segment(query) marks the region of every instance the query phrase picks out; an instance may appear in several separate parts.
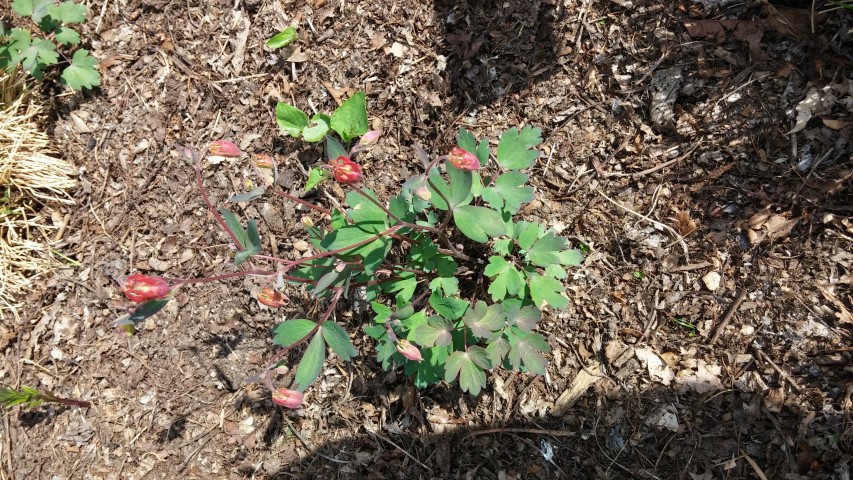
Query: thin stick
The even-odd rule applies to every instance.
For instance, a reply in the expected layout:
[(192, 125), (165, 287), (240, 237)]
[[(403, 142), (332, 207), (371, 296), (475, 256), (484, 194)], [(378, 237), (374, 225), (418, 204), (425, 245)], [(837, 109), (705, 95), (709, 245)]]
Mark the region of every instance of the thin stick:
[(763, 471), (757, 464), (748, 454), (741, 450), (741, 453), (743, 457), (751, 466), (755, 472), (758, 477), (762, 480), (768, 480), (768, 478)]
[(463, 437), (463, 440), (473, 436), (488, 434), (517, 433), (548, 435), (557, 437), (562, 436), (574, 436), (575, 432), (555, 430), (534, 429), (528, 428), (491, 428), (493, 429), (488, 429), (476, 431), (469, 433)]
[(690, 260), (689, 250), (682, 236), (674, 229), (645, 215), (641, 214), (623, 206), (606, 195), (602, 191), (598, 190), (598, 193), (611, 203), (621, 209), (638, 217), (651, 223), (657, 227), (667, 231), (678, 240), (684, 252), (686, 262), (689, 264)]
[(745, 288), (741, 289), (733, 303), (721, 321), (717, 326), (715, 332), (710, 340), (710, 344), (714, 344), (718, 339), (723, 331), (729, 323), (733, 317), (740, 305), (745, 299), (748, 293)]

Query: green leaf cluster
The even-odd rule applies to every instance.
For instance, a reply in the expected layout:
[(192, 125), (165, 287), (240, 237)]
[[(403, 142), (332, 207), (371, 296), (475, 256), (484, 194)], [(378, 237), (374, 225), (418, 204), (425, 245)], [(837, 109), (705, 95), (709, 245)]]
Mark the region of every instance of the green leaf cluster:
[(357, 353), (346, 331), (338, 324), (329, 320), (319, 323), (306, 319), (292, 319), (281, 323), (275, 328), (274, 333), (273, 343), (285, 348), (291, 348), (300, 343), (309, 339), (308, 344), (296, 368), (295, 377), (295, 389), (303, 391), (318, 378), (325, 360), (327, 346), (345, 361), (351, 360)]
[[(31, 28), (12, 28), (8, 33), (0, 29), (0, 69), (11, 71), (20, 66), (37, 80), (44, 80), (45, 69), (59, 63), (60, 48), (70, 54), (72, 46), (78, 46), (81, 42), (80, 33), (70, 26), (86, 21), (87, 8), (70, 0), (55, 4), (53, 0), (14, 0), (11, 5), (13, 11), (21, 17), (28, 17), (35, 26), (41, 31), (43, 36), (34, 36)], [(62, 83), (75, 90), (90, 89), (100, 85), (100, 74), (97, 67), (97, 62), (86, 49), (78, 48), (73, 50), (70, 61), (62, 71), (60, 78)]]
[(282, 132), (294, 137), (300, 137), (307, 142), (318, 142), (324, 139), (331, 130), (335, 131), (344, 142), (349, 142), (353, 139), (365, 134), (368, 130), (368, 120), (366, 110), (366, 98), (364, 92), (357, 92), (339, 106), (331, 116), (322, 113), (318, 113), (311, 117), (301, 110), (284, 102), (278, 102), (276, 108), (276, 120)]

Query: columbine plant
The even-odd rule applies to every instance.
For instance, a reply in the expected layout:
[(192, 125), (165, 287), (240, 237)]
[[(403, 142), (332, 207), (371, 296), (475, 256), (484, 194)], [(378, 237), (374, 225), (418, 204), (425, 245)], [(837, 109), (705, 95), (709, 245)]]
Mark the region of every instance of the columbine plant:
[[(291, 318), (275, 326), (273, 342), (282, 348), (264, 371), (250, 381), (264, 379), (276, 404), (294, 409), (303, 402), (302, 394), (320, 375), (328, 347), (346, 361), (357, 355), (345, 328), (332, 319), (339, 302), (347, 298), (354, 304), (370, 302), (374, 318), (363, 330), (377, 341), (377, 358), (386, 370), (400, 364), (419, 388), (442, 381), (459, 383), (462, 389), (476, 395), (486, 386), (486, 371), (498, 366), (544, 375), (549, 344), (536, 330), (544, 307), (560, 309), (568, 305), (562, 282), (567, 275), (566, 267), (580, 265), (583, 255), (544, 223), (519, 219), (519, 209), (534, 198), (525, 170), (531, 167), (539, 156), (540, 130), (529, 127), (509, 130), (501, 136), (494, 157), (486, 140), (478, 141), (463, 128), (449, 154), (433, 157), (415, 146), (420, 161), (419, 172), (404, 182), (398, 194), (384, 200), (365, 185), (371, 177), (354, 158), (358, 153), (378, 141), (380, 132), (368, 131), (363, 94), (357, 94), (337, 110), (329, 123), (344, 141), (362, 138), (348, 151), (341, 142), (326, 134), (326, 162), (310, 170), (306, 190), (321, 188), (324, 181), (335, 181), (346, 187), (345, 207), (331, 209), (311, 203), (276, 188), (277, 165), (269, 155), (256, 154), (251, 159), (261, 185), (231, 198), (231, 202), (244, 202), (272, 193), (299, 204), (311, 211), (302, 221), (314, 252), (296, 260), (263, 256), (257, 222), (249, 220), (245, 227), (236, 215), (225, 208), (216, 210), (206, 195), (201, 176), (202, 153), (184, 149), (184, 153), (194, 161), (197, 184), (211, 214), (232, 239), (235, 248), (234, 265), (247, 265), (240, 271), (199, 279), (167, 279), (134, 275), (123, 280), (122, 287), (129, 300), (143, 303), (116, 322), (130, 327), (160, 310), (181, 285), (252, 275), (268, 283), (256, 297), (261, 304), (275, 309), (289, 303), (285, 292), (290, 285), (302, 285), (324, 308), (318, 318)], [(271, 374), (288, 352), (299, 349), (303, 350), (289, 388), (274, 387)], [(229, 141), (211, 143), (207, 151), (218, 155), (241, 156), (238, 147)], [(364, 122), (334, 122), (342, 108), (347, 118), (364, 118)], [(298, 131), (281, 126), (287, 133), (304, 136), (305, 125)]]
[[(91, 56), (87, 50), (75, 47), (81, 43), (81, 36), (71, 25), (84, 22), (86, 18), (87, 8), (71, 1), (56, 3), (52, 0), (14, 0), (11, 5), (13, 11), (28, 21), (31, 25), (6, 31), (5, 26), (0, 21), (0, 69), (8, 71), (14, 70), (19, 65), (36, 79), (43, 80), (45, 68), (59, 63), (60, 56), (64, 57), (67, 63), (61, 74), (61, 82), (73, 89), (92, 88), (100, 84), (100, 75), (97, 68), (97, 60)], [(32, 34), (37, 28), (43, 32), (41, 36)]]

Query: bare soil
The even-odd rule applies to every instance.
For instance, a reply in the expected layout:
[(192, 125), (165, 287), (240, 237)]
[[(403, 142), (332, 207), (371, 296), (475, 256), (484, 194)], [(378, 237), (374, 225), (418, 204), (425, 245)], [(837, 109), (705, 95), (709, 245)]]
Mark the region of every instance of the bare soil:
[[(851, 296), (853, 78), (851, 74), (851, 14), (821, 2), (793, 4), (610, 0), (358, 1), (318, 0), (179, 2), (94, 0), (83, 36), (101, 63), (102, 88), (92, 93), (57, 96), (45, 85), (54, 113), (48, 127), (60, 151), (80, 169), (74, 208), (54, 206), (65, 233), (56, 248), (80, 264), (35, 281), (21, 317), (0, 340), (0, 384), (33, 386), (92, 402), (92, 409), (45, 408), (4, 411), (0, 477), (16, 479), (294, 478), (399, 479), (848, 479), (852, 445)], [(114, 279), (134, 272), (191, 278), (233, 270), (227, 236), (213, 223), (194, 184), (192, 167), (174, 150), (175, 143), (200, 148), (212, 139), (229, 138), (251, 153), (272, 153), (284, 167), (283, 188), (301, 196), (307, 168), (321, 160), (321, 149), (281, 135), (273, 117), (276, 101), (328, 112), (355, 91), (366, 91), (372, 126), (385, 131), (380, 146), (362, 159), (370, 187), (388, 191), (417, 170), (416, 143), (435, 155), (448, 151), (460, 126), (493, 140), (510, 127), (528, 124), (543, 128), (542, 156), (530, 172), (539, 198), (523, 214), (546, 221), (591, 252), (568, 281), (571, 305), (565, 312), (547, 312), (542, 328), (552, 348), (546, 377), (493, 371), (488, 389), (475, 398), (444, 384), (418, 391), (400, 371), (383, 372), (374, 360), (372, 341), (360, 330), (366, 320), (346, 306), (338, 311), (361, 355), (353, 364), (332, 357), (299, 411), (274, 407), (263, 385), (241, 383), (259, 371), (274, 352), (270, 332), (276, 322), (306, 313), (312, 304), (295, 293), (290, 307), (274, 312), (256, 304), (257, 280), (243, 279), (185, 288), (170, 305), (129, 339), (111, 325), (129, 307)], [(240, 214), (259, 219), (269, 252), (298, 256), (302, 209), (272, 198), (249, 204)], [(206, 165), (204, 181), (215, 204), (242, 190), (244, 163)], [(298, 26), (300, 41), (281, 51), (265, 50), (264, 41), (288, 25)], [(329, 187), (320, 203), (341, 198), (341, 191)]]

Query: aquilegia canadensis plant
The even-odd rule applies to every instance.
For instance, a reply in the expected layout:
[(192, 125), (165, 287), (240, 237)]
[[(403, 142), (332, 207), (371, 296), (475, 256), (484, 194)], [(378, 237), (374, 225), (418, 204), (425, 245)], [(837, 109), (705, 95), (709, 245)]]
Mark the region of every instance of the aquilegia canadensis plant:
[[(294, 409), (303, 402), (303, 392), (320, 376), (328, 347), (345, 361), (357, 356), (346, 328), (332, 319), (337, 307), (345, 300), (369, 302), (374, 316), (363, 330), (376, 341), (377, 359), (387, 370), (399, 364), (419, 388), (442, 381), (459, 383), (460, 388), (476, 396), (486, 384), (486, 371), (499, 366), (544, 375), (549, 344), (536, 330), (544, 307), (560, 309), (568, 305), (563, 283), (569, 266), (579, 266), (583, 255), (544, 223), (519, 219), (520, 208), (535, 198), (525, 172), (539, 157), (540, 130), (535, 128), (510, 129), (500, 137), (494, 156), (487, 140), (478, 141), (463, 128), (449, 154), (433, 157), (416, 146), (419, 173), (404, 181), (398, 194), (382, 199), (370, 187), (371, 174), (356, 161), (357, 154), (379, 141), (379, 131), (368, 131), (364, 95), (359, 92), (330, 115), (316, 115), (310, 125), (306, 114), (289, 105), (279, 104), (276, 116), (284, 132), (311, 141), (325, 140), (326, 161), (309, 172), (305, 190), (323, 188), (323, 182), (336, 181), (345, 188), (344, 208), (328, 208), (289, 194), (277, 186), (278, 167), (273, 157), (262, 153), (251, 156), (258, 186), (229, 199), (236, 204), (272, 194), (297, 203), (307, 212), (302, 220), (312, 251), (296, 260), (262, 255), (259, 227), (254, 219), (244, 224), (232, 210), (214, 208), (205, 192), (201, 171), (206, 154), (243, 158), (245, 154), (231, 141), (212, 142), (203, 153), (180, 147), (194, 163), (198, 188), (212, 216), (233, 241), (236, 271), (206, 278), (174, 279), (131, 274), (121, 282), (126, 297), (140, 304), (115, 322), (126, 330), (163, 308), (180, 286), (250, 275), (265, 283), (256, 300), (271, 309), (286, 306), (292, 286), (303, 286), (322, 308), (317, 318), (289, 318), (275, 326), (273, 343), (281, 347), (264, 370), (248, 381), (265, 381), (276, 404)], [(274, 386), (275, 369), (291, 358), (299, 358), (287, 388)], [(350, 150), (343, 144), (361, 138)], [(333, 129), (344, 143), (330, 135)]]

